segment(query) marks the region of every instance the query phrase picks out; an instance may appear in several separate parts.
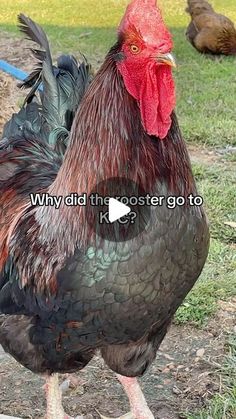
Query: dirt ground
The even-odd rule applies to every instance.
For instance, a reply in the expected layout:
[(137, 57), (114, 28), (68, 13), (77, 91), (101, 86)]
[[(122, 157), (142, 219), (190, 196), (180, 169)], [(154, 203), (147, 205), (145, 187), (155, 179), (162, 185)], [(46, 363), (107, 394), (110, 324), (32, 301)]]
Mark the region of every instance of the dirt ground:
[[(219, 310), (217, 316), (210, 322), (205, 330), (198, 330), (192, 327), (172, 326), (161, 346), (156, 360), (151, 368), (141, 380), (142, 386), (148, 402), (156, 419), (171, 419), (184, 418), (181, 412), (192, 411), (205, 405), (207, 401), (217, 392), (221, 391), (221, 382), (218, 371), (226, 352), (226, 346), (228, 335), (233, 333), (235, 329), (234, 323), (236, 312), (236, 299), (226, 303), (219, 303)], [(126, 397), (114, 374), (104, 364), (98, 356), (83, 370), (77, 376), (79, 382), (78, 386), (70, 387), (63, 396), (63, 404), (67, 413), (74, 415), (83, 414), (86, 419), (92, 419), (99, 418), (97, 411), (106, 416), (116, 417), (128, 411), (129, 407)], [(0, 413), (26, 418), (43, 419), (45, 412), (45, 403), (43, 386), (44, 380), (22, 367), (9, 356), (0, 350)], [(66, 378), (61, 376), (61, 380)]]
[[(217, 370), (225, 355), (225, 346), (228, 335), (235, 331), (234, 320), (236, 309), (236, 299), (230, 302), (219, 304), (219, 310), (217, 316), (210, 322), (205, 330), (198, 330), (192, 327), (172, 326), (160, 349), (156, 360), (149, 371), (141, 381), (147, 399), (156, 419), (176, 419), (184, 416), (180, 412), (189, 411), (204, 406), (208, 399), (221, 389), (221, 383)], [(66, 412), (72, 416), (83, 414), (88, 419), (99, 418), (98, 411), (104, 415), (116, 417), (127, 412), (129, 408), (127, 400), (120, 385), (113, 374), (103, 363), (98, 357), (77, 375), (79, 382), (79, 386), (69, 387), (63, 397), (63, 402)], [(45, 403), (43, 386), (44, 380), (22, 367), (0, 349), (0, 414), (39, 419), (44, 417), (45, 411)], [(17, 109), (25, 93), (16, 90), (16, 82), (10, 77), (0, 72), (0, 134), (3, 125)], [(9, 35), (2, 34), (0, 38), (0, 54), (1, 58), (27, 71), (32, 68), (32, 59), (26, 47), (30, 44), (24, 41), (12, 39)], [(214, 151), (201, 150), (193, 146), (189, 149), (193, 161), (202, 161), (213, 162), (219, 158)]]
[[(9, 63), (25, 71), (30, 71), (32, 68), (32, 57), (28, 49), (32, 45), (30, 42), (20, 39), (15, 39), (10, 36), (4, 33), (0, 32), (0, 59), (5, 60)], [(7, 75), (0, 70), (0, 136), (2, 131), (2, 127), (6, 121), (10, 118), (13, 112), (16, 112), (21, 102), (24, 97), (24, 92), (17, 88), (18, 81)]]

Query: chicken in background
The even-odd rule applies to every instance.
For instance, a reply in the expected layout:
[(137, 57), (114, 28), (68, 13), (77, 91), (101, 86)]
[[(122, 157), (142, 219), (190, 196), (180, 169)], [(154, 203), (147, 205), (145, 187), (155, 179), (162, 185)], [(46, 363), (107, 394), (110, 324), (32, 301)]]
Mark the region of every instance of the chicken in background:
[(236, 55), (236, 29), (234, 23), (228, 18), (223, 15), (216, 13), (211, 5), (206, 0), (188, 0), (188, 6), (186, 10), (191, 16), (191, 21), (187, 30), (186, 35), (191, 44), (201, 53), (206, 53), (230, 55)]
[[(33, 90), (19, 114), (14, 116), (5, 129), (0, 152), (0, 208), (0, 307), (0, 342), (5, 350), (24, 366), (46, 377), (47, 419), (62, 419), (66, 417), (61, 402), (57, 373), (69, 373), (78, 371), (87, 365), (98, 350), (106, 363), (117, 375), (130, 401), (131, 413), (125, 418), (154, 419), (136, 378), (142, 376), (153, 361), (176, 311), (200, 275), (207, 257), (209, 245), (209, 230), (203, 207), (186, 205), (170, 209), (165, 205), (153, 208), (146, 229), (139, 235), (125, 242), (107, 240), (96, 235), (86, 217), (88, 208), (81, 206), (69, 207), (63, 204), (57, 209), (52, 206), (32, 206), (29, 193), (46, 192), (54, 196), (66, 196), (72, 193), (90, 193), (96, 183), (112, 178), (124, 177), (137, 183), (152, 195), (165, 197), (197, 195), (197, 191), (186, 147), (181, 134), (175, 112), (175, 84), (171, 73), (175, 63), (171, 53), (173, 46), (171, 35), (165, 25), (155, 0), (132, 0), (119, 26), (117, 41), (108, 53), (102, 66), (89, 85), (87, 66), (63, 65), (57, 76), (52, 66), (47, 44), (40, 28), (29, 19), (20, 17), (25, 33), (44, 47), (45, 53), (36, 52), (42, 62), (38, 75), (29, 77), (28, 84)], [(41, 103), (35, 103), (34, 93), (38, 78), (44, 83)], [(68, 147), (64, 156), (64, 138), (69, 139)], [(69, 137), (68, 132), (76, 107), (77, 109)], [(38, 30), (42, 35), (36, 38)]]

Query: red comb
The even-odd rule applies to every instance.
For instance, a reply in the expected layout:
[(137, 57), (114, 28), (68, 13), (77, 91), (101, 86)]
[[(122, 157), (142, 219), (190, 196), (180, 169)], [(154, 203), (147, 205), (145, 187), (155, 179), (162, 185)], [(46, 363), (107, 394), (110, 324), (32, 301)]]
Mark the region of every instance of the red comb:
[(142, 37), (145, 42), (152, 44), (164, 44), (170, 50), (173, 46), (171, 36), (163, 20), (160, 8), (156, 4), (156, 0), (133, 0), (128, 6), (126, 10), (125, 14), (119, 26), (118, 31), (120, 33), (125, 33), (131, 29), (129, 28), (135, 27)]

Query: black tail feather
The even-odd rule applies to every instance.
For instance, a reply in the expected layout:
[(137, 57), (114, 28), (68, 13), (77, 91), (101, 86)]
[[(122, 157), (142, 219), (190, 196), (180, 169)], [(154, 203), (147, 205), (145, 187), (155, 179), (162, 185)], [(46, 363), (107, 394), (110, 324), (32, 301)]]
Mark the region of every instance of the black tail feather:
[[(40, 26), (21, 13), (18, 18), (20, 30), (32, 41), (38, 45), (30, 49), (37, 60), (37, 65), (25, 80), (20, 86), (30, 90), (26, 97), (21, 111), (8, 122), (4, 128), (3, 137), (14, 138), (24, 135), (26, 137), (34, 132), (38, 138), (46, 142), (61, 155), (64, 154), (69, 138), (69, 134), (75, 113), (82, 99), (86, 89), (92, 77), (91, 68), (82, 54), (79, 64), (75, 57), (67, 55), (60, 56), (57, 61), (57, 66), (53, 64), (48, 40), (46, 34)], [(35, 95), (40, 85), (39, 95)]]
[[(36, 43), (41, 46), (42, 49), (44, 50), (47, 57), (50, 61), (52, 66), (52, 61), (49, 44), (47, 37), (45, 33), (41, 27), (31, 19), (23, 14), (21, 12), (18, 17), (19, 25), (18, 25), (21, 32), (25, 34), (27, 38), (28, 39)], [(37, 49), (36, 51), (36, 56), (39, 52)], [(40, 60), (42, 60), (42, 56), (40, 56)]]
[(19, 24), (18, 26), (21, 32), (26, 35), (26, 38), (38, 44), (43, 50), (31, 48), (31, 51), (38, 62), (37, 66), (24, 81), (18, 84), (18, 87), (23, 88), (31, 88), (31, 90), (28, 94), (25, 99), (24, 104), (31, 102), (41, 82), (42, 71), (45, 60), (52, 71), (53, 66), (49, 43), (46, 35), (42, 28), (30, 18), (21, 13), (18, 17)]

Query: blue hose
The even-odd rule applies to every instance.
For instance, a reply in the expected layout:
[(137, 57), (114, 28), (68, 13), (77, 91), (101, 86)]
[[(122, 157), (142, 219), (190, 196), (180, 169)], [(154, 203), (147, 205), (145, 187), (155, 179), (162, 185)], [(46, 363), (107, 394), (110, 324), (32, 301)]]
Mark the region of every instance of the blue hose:
[(0, 70), (2, 70), (15, 78), (21, 81), (23, 81), (27, 78), (28, 74), (21, 70), (6, 62), (2, 60), (0, 60)]
[[(3, 60), (0, 60), (0, 69), (8, 74), (21, 81), (24, 81), (28, 76), (29, 75), (25, 72), (10, 64)], [(39, 87), (39, 90), (43, 91), (42, 87), (43, 86)]]

